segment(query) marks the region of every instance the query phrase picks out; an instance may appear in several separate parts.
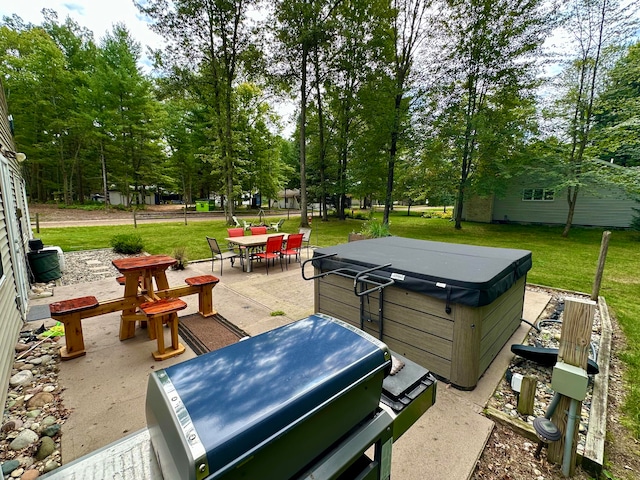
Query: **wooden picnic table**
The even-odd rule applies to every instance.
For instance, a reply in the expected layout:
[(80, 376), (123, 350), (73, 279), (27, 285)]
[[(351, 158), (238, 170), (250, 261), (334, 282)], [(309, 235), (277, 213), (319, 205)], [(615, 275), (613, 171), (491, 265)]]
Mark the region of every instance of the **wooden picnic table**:
[[(113, 264), (124, 276), (124, 295), (118, 298), (99, 301), (93, 296), (64, 300), (50, 304), (51, 316), (65, 325), (65, 340), (66, 346), (61, 349), (61, 358), (66, 361), (86, 354), (81, 323), (83, 319), (121, 311), (120, 340), (125, 340), (135, 336), (135, 324), (138, 320), (144, 325), (148, 319), (148, 314), (139, 309), (142, 304), (154, 302), (164, 305), (160, 300), (167, 299), (174, 299), (198, 293), (199, 297), (199, 313), (207, 318), (217, 313), (213, 307), (212, 291), (219, 279), (211, 275), (203, 275), (185, 279), (185, 284), (170, 288), (165, 271), (177, 261), (173, 258), (164, 254), (113, 260)], [(149, 329), (149, 337), (155, 340), (157, 329)], [(157, 315), (151, 309), (152, 315)]]
[[(157, 300), (162, 297), (157, 295), (156, 291), (169, 289), (169, 284), (166, 275), (166, 270), (176, 263), (176, 259), (166, 255), (152, 255), (146, 256), (124, 258), (113, 260), (112, 263), (125, 277), (124, 299), (129, 300), (135, 300), (135, 306), (124, 309), (121, 316), (120, 340), (131, 338), (135, 335), (135, 321), (146, 322), (146, 315), (137, 312), (137, 308), (141, 301), (147, 302)], [(152, 336), (154, 332), (150, 332)]]

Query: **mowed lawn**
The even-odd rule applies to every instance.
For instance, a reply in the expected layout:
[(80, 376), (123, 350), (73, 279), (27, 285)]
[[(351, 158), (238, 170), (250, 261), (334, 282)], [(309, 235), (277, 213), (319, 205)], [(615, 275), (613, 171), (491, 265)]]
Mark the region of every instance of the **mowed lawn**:
[[(561, 238), (561, 227), (464, 223), (462, 230), (455, 230), (450, 220), (423, 218), (417, 215), (408, 216), (404, 212), (393, 212), (390, 223), (391, 235), (428, 240), (530, 250), (534, 264), (527, 277), (527, 282), (556, 288), (591, 293), (597, 266), (603, 230), (594, 228), (572, 228), (568, 238)], [(640, 233), (631, 231), (612, 231), (600, 295), (604, 296), (612, 313), (617, 319), (627, 338), (627, 346), (622, 357), (628, 367), (626, 378), (628, 387), (624, 422), (632, 429), (635, 438), (640, 438), (640, 380), (640, 327)], [(87, 227), (46, 228), (34, 235), (48, 245), (60, 246), (64, 251), (109, 248), (111, 238), (118, 234), (133, 233), (140, 235), (146, 251), (151, 254), (172, 254), (177, 247), (186, 247), (187, 260), (208, 259), (211, 255), (204, 236), (216, 237), (221, 244), (228, 226), (221, 220), (201, 222), (191, 222), (185, 226), (183, 221), (159, 224), (139, 223), (137, 230), (131, 225)], [(312, 222), (311, 245), (324, 247), (346, 242), (349, 232), (359, 232), (365, 221), (349, 219), (342, 221), (334, 219), (322, 223), (316, 216)], [(299, 218), (292, 218), (285, 221), (282, 232), (296, 232), (299, 225)]]

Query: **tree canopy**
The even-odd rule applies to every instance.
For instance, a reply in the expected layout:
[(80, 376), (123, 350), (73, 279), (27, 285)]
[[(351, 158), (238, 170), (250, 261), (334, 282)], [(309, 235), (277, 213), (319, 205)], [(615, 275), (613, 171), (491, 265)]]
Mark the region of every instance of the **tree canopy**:
[[(640, 163), (638, 132), (638, 44), (630, 45), (637, 12), (609, 0), (565, 2), (564, 9), (553, 10), (542, 0), (422, 0), (309, 2), (280, 0), (268, 5), (252, 0), (149, 0), (136, 4), (165, 42), (152, 52), (155, 62), (152, 73), (140, 69), (141, 48), (123, 25), (117, 25), (97, 43), (90, 32), (68, 19), (60, 23), (55, 12), (46, 10), (43, 25), (27, 24), (17, 17), (4, 18), (0, 26), (0, 68), (14, 119), (16, 142), (27, 155), (24, 172), (33, 201), (84, 202), (94, 193), (118, 189), (131, 205), (143, 200), (145, 192), (178, 194), (188, 203), (199, 197), (219, 197), (230, 220), (241, 200), (249, 195), (268, 203), (285, 188), (301, 188), (302, 224), (306, 224), (308, 203), (319, 203), (325, 220), (332, 207), (343, 220), (355, 198), (364, 206), (383, 203), (385, 223), (395, 202), (455, 204), (455, 227), (461, 229), (464, 203), (473, 195), (501, 195), (516, 175), (538, 176), (555, 189), (567, 189), (571, 207), (580, 188), (601, 178), (596, 159), (632, 168)], [(277, 103), (285, 99), (296, 101), (296, 126), (291, 138), (284, 138)], [(552, 39), (562, 40), (563, 55), (556, 55)], [(544, 69), (560, 74), (543, 76)]]

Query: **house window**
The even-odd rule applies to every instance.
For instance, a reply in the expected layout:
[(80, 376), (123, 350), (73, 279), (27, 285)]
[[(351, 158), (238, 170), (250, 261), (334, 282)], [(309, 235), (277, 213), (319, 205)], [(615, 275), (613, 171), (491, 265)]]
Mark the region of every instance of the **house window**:
[(524, 189), (522, 195), (522, 201), (554, 201), (555, 191), (552, 189), (534, 188), (532, 189)]

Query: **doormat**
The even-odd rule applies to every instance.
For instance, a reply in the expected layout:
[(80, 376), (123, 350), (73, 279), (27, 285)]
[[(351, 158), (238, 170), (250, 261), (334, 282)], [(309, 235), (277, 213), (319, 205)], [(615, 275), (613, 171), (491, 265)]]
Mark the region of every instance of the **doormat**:
[(208, 317), (204, 317), (198, 313), (179, 317), (179, 333), (182, 338), (197, 355), (203, 354), (237, 342), (242, 338), (248, 336), (245, 332), (235, 326), (218, 314)]
[(27, 316), (26, 321), (28, 322), (41, 320), (51, 318), (49, 307), (49, 305), (35, 305), (30, 307)]

